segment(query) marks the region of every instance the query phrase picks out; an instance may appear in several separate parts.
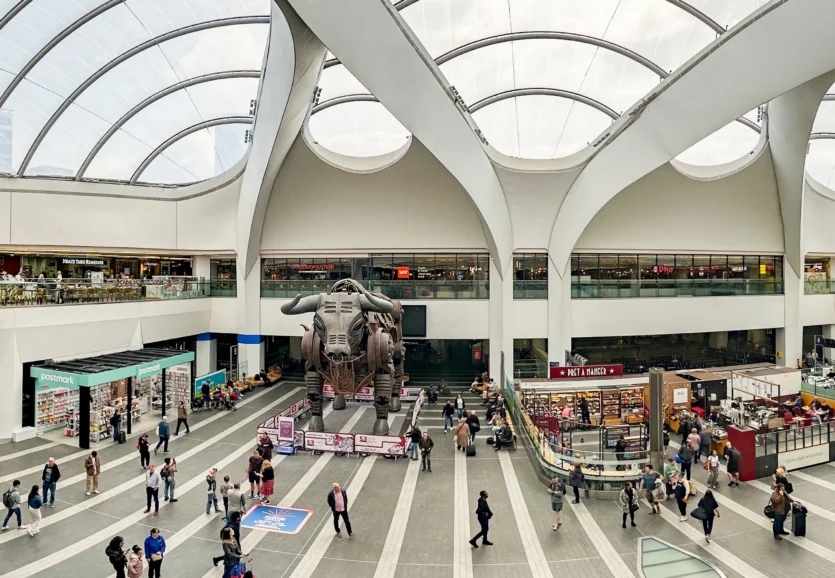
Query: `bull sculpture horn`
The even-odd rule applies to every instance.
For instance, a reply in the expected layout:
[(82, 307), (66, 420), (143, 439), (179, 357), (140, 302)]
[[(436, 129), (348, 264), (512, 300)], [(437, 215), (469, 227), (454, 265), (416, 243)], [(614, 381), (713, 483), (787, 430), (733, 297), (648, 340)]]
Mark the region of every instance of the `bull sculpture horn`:
[(304, 297), (304, 299), (300, 293), (291, 301), (281, 306), (281, 311), (286, 315), (295, 315), (304, 313), (315, 312), (319, 303), (319, 296), (315, 295)]
[(378, 313), (391, 313), (393, 306), (392, 302), (374, 295), (368, 292), (365, 292), (359, 296), (362, 311), (372, 311)]

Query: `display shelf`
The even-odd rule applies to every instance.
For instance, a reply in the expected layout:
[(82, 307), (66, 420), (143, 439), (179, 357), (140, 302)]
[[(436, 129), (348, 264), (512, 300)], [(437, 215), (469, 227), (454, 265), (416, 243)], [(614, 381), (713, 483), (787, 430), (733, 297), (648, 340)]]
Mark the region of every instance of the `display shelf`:
[(191, 403), (191, 368), (190, 364), (182, 364), (166, 369), (166, 392), (170, 406), (176, 407), (182, 401), (187, 408)]
[(625, 388), (620, 390), (620, 395), (621, 417), (625, 418), (628, 416), (643, 415), (644, 403), (644, 395), (643, 388)]
[(71, 390), (64, 388), (58, 388), (49, 390), (37, 392), (36, 399), (36, 426), (38, 433), (41, 433), (60, 428), (65, 426), (66, 420), (66, 414), (69, 402), (71, 398)]
[(601, 415), (604, 424), (608, 424), (615, 423), (615, 420), (620, 421), (621, 415), (621, 392), (616, 389), (611, 390), (601, 390)]

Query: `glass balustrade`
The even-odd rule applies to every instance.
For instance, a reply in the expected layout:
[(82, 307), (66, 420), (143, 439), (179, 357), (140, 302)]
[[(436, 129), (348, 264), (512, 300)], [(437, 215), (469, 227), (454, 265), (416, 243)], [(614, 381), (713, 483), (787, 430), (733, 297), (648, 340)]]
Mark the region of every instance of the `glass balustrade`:
[(572, 299), (613, 298), (693, 297), (772, 295), (784, 294), (782, 281), (745, 279), (660, 279), (624, 280), (572, 280)]
[[(489, 299), (489, 281), (465, 281), (373, 280), (362, 282), (368, 290), (381, 293), (391, 298), (404, 300), (415, 299)], [(279, 281), (261, 280), (261, 298), (292, 298), (299, 294), (303, 296), (318, 294), (330, 290), (334, 282), (330, 280), (313, 281), (309, 280), (295, 280)]]
[[(212, 284), (204, 278), (190, 277), (170, 277), (163, 280), (101, 280), (63, 278), (59, 279), (27, 279), (0, 281), (0, 306), (14, 307), (149, 301), (180, 299), (205, 298), (214, 296)], [(225, 288), (227, 293), (235, 288)]]
[(824, 279), (826, 280), (810, 281), (806, 281), (804, 284), (804, 292), (806, 295), (827, 294), (835, 294), (835, 279)]
[(548, 284), (547, 280), (513, 280), (513, 289), (514, 293), (513, 298), (516, 300), (528, 299), (535, 300), (548, 300)]

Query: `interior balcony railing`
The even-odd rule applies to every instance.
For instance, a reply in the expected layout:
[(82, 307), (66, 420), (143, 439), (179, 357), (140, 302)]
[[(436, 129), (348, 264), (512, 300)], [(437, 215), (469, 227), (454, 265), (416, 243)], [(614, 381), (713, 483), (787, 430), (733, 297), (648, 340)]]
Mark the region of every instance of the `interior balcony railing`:
[(0, 281), (0, 306), (11, 307), (43, 306), (167, 300), (178, 299), (208, 298), (212, 296), (210, 282), (204, 278), (194, 277), (169, 277), (165, 279), (151, 280), (133, 280), (127, 279), (105, 280), (96, 280), (84, 278), (65, 278), (59, 279), (31, 278)]
[(548, 285), (547, 280), (513, 280), (513, 298), (516, 300), (548, 300)]
[(774, 280), (744, 279), (652, 279), (630, 280), (576, 280), (572, 281), (572, 299), (614, 298), (698, 297), (733, 296), (777, 295), (783, 294), (783, 282)]
[(835, 279), (823, 279), (825, 280), (808, 281), (804, 282), (804, 292), (806, 295), (835, 294)]
[(210, 280), (210, 291), (212, 297), (237, 297), (237, 279), (215, 279)]
[[(404, 300), (417, 299), (489, 299), (489, 281), (460, 281), (434, 280), (430, 281), (408, 280), (366, 280), (362, 283), (369, 290), (381, 293), (391, 298)], [(283, 280), (279, 281), (261, 280), (261, 298), (292, 298), (299, 294), (303, 296), (318, 294), (330, 290), (334, 282), (333, 280)]]

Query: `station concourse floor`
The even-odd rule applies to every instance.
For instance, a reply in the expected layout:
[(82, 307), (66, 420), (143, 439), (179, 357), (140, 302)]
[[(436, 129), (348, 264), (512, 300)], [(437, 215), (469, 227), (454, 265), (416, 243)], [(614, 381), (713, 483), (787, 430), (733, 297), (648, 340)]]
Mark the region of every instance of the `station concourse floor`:
[[(796, 496), (809, 507), (808, 536), (775, 542), (762, 509), (768, 499), (768, 479), (729, 488), (725, 479), (716, 493), (721, 510), (710, 544), (705, 543), (699, 521), (679, 522), (675, 503), (665, 503), (663, 516), (650, 516), (645, 502), (636, 514), (637, 528), (621, 529), (621, 509), (614, 501), (584, 500), (577, 506), (566, 501), (562, 528), (554, 533), (549, 495), (536, 478), (524, 450), (496, 453), (484, 442), (485, 430), (477, 437), (477, 457), (466, 458), (454, 449), (453, 434), (443, 434), (440, 404), (424, 409), (420, 424), (435, 439), (431, 473), (420, 471), (420, 461), (341, 457), (303, 452), (277, 460), (274, 504), (315, 511), (299, 534), (292, 535), (242, 529), (243, 550), (252, 556), (252, 569), (257, 577), (421, 578), (440, 577), (639, 577), (636, 551), (640, 537), (654, 536), (711, 562), (729, 578), (759, 578), (785, 575), (824, 576), (835, 560), (835, 463), (790, 473)], [(178, 458), (177, 503), (161, 505), (159, 516), (145, 515), (144, 479), (133, 435), (125, 446), (103, 441), (98, 449), (103, 468), (98, 496), (85, 497), (83, 455), (76, 446), (52, 444), (43, 439), (0, 445), (0, 487), (7, 488), (13, 479), (21, 479), (24, 494), (37, 482), (48, 456), (55, 457), (61, 470), (55, 509), (44, 508), (40, 534), (34, 537), (14, 527), (0, 535), (0, 578), (106, 577), (115, 575), (103, 551), (113, 536), (124, 536), (125, 547), (142, 544), (151, 527), (159, 527), (168, 545), (161, 576), (179, 578), (221, 577), (222, 569), (212, 567), (211, 557), (221, 555), (219, 536), (223, 516), (205, 514), (205, 477), (210, 467), (219, 467), (218, 481), (226, 474), (243, 483), (247, 460), (254, 446), (256, 424), (305, 396), (302, 382), (283, 381), (275, 387), (248, 393), (236, 412), (203, 412), (190, 415), (192, 434), (172, 438), (169, 456)], [(375, 417), (373, 406), (349, 403), (345, 410), (329, 412), (325, 419), (329, 431), (370, 432)], [(354, 537), (335, 538), (325, 498), (334, 481), (347, 489)], [(489, 536), (494, 545), (472, 549), (467, 542), (479, 529), (474, 512), (479, 491), (488, 490), (493, 517)], [(693, 477), (702, 496), (706, 471), (694, 466)], [(400, 430), (407, 408), (391, 419), (392, 430)], [(466, 395), (467, 402), (483, 416), (476, 396)], [(152, 463), (162, 463), (163, 452), (152, 456)], [(25, 507), (22, 512), (25, 525), (31, 519)]]

